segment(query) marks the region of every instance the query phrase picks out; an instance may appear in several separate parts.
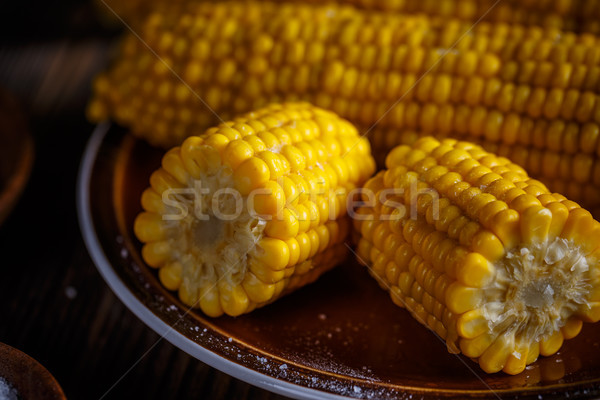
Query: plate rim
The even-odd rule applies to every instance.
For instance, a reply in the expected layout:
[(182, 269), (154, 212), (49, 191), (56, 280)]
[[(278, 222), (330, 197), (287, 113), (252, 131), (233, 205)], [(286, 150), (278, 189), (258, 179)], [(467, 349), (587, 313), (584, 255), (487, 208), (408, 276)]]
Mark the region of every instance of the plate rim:
[(245, 382), (271, 392), (301, 400), (313, 400), (330, 399), (335, 400), (348, 399), (348, 397), (298, 385), (269, 376), (242, 365), (233, 362), (204, 347), (184, 336), (153, 313), (134, 295), (116, 273), (102, 248), (96, 233), (90, 206), (89, 188), (93, 167), (104, 138), (112, 125), (109, 121), (104, 121), (95, 127), (85, 146), (79, 167), (76, 190), (76, 203), (79, 226), (86, 248), (97, 270), (113, 292), (126, 307), (139, 319), (162, 338), (181, 350), (200, 361), (220, 371)]

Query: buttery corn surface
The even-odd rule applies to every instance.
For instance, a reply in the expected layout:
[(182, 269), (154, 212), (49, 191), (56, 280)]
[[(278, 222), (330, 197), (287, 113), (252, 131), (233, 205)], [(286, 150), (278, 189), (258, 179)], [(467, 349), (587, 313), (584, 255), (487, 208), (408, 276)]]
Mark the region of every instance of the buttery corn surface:
[(398, 146), (391, 151), (386, 160), (386, 168), (365, 184), (364, 205), (358, 212), (361, 217), (353, 221), (360, 238), (357, 251), (361, 262), (366, 263), (370, 272), (396, 303), (411, 312), (416, 319), (443, 338), (452, 352), (461, 352), (477, 361), (484, 371), (517, 374), (541, 355), (555, 354), (565, 340), (577, 336), (584, 322), (597, 322), (600, 318), (600, 225), (589, 213), (561, 195), (552, 193), (540, 182), (528, 177), (524, 170), (505, 158), (496, 156), (471, 143), (425, 137), (415, 142), (413, 146)]
[(260, 109), (208, 130), (204, 135), (191, 137), (165, 154), (161, 168), (152, 174), (149, 188), (144, 191), (141, 201), (144, 210), (136, 219), (134, 227), (136, 236), (144, 243), (142, 255), (148, 265), (157, 269), (161, 283), (169, 290), (177, 291), (182, 302), (189, 306), (198, 307), (209, 316), (229, 315), (236, 316), (271, 302), (282, 295), (315, 280), (320, 275), (344, 260), (347, 248), (343, 243), (350, 230), (350, 223), (346, 211), (346, 197), (348, 192), (363, 184), (375, 168), (368, 141), (360, 136), (352, 125), (331, 113), (303, 103), (286, 103)]

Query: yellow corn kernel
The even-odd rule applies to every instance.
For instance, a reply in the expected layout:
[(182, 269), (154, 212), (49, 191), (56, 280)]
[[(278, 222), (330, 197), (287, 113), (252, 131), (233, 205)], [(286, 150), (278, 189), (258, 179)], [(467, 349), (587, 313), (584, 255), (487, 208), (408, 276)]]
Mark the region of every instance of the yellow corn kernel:
[(239, 190), (242, 195), (248, 195), (252, 190), (257, 189), (266, 184), (270, 178), (270, 172), (266, 163), (260, 159), (256, 158), (249, 158), (240, 164), (234, 172), (233, 177), (236, 185), (236, 189)]
[(285, 205), (285, 193), (279, 184), (274, 181), (269, 181), (264, 184), (263, 189), (254, 193), (250, 193), (254, 196), (252, 197), (254, 210), (258, 215), (273, 216), (276, 218), (282, 212)]

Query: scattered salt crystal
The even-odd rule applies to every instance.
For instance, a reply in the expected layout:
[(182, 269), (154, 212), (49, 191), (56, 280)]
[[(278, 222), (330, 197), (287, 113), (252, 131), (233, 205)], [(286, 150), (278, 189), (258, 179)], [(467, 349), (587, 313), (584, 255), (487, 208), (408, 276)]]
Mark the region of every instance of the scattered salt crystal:
[(287, 368), (287, 364), (283, 364), (278, 368), (281, 370), (287, 370), (288, 366)]
[(67, 286), (65, 289), (65, 294), (68, 299), (71, 300), (75, 299), (77, 296), (77, 291), (74, 287), (70, 286)]
[(317, 382), (317, 378), (316, 377), (312, 377), (311, 380), (313, 384), (316, 384)]
[(529, 254), (529, 249), (528, 249), (524, 247), (520, 249), (520, 254), (521, 256), (525, 256), (525, 255)]
[(207, 332), (207, 328), (204, 328), (203, 331), (205, 334)]
[(176, 311), (177, 309), (178, 308), (174, 305), (169, 305), (167, 308), (168, 311)]
[(126, 248), (122, 248), (120, 252), (120, 254), (123, 259), (127, 258), (128, 254), (128, 252)]
[(322, 320), (326, 320), (327, 317), (326, 314), (321, 313), (321, 314), (318, 315), (318, 319)]
[(540, 394), (537, 396), (538, 400), (542, 400), (543, 398), (544, 397)]
[(362, 389), (359, 387), (355, 385), (354, 387), (353, 385), (353, 389), (354, 393), (361, 393)]
[(230, 343), (232, 342), (232, 338), (230, 336), (228, 339), (229, 344)]
[(198, 327), (200, 326), (195, 326), (194, 329), (197, 333), (198, 332), (200, 328)]
[(579, 257), (579, 258), (572, 266), (570, 270), (573, 272), (573, 271), (577, 271), (578, 273), (585, 272), (589, 270), (589, 266), (585, 258), (583, 257)]
[(0, 377), (0, 400), (18, 400), (18, 394), (15, 388), (13, 388), (11, 384), (7, 382), (4, 378)]

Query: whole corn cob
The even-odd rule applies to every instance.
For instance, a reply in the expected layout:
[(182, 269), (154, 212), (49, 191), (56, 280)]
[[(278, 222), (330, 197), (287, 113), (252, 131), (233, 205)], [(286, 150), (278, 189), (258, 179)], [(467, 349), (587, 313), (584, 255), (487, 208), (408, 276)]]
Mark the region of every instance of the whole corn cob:
[[(510, 111), (539, 114), (539, 100), (545, 100), (549, 85), (558, 90), (577, 90), (559, 110), (578, 103), (579, 93), (596, 87), (600, 51), (594, 37), (562, 34), (558, 30), (480, 23), (468, 34), (471, 25), (451, 20), (438, 27), (426, 17), (361, 12), (350, 7), (234, 1), (214, 3), (188, 3), (185, 10), (175, 9), (150, 15), (145, 21), (140, 33), (143, 43), (133, 34), (126, 36), (119, 56), (109, 71), (98, 78), (95, 84), (95, 97), (88, 110), (92, 121), (111, 117), (156, 144), (167, 147), (178, 144), (188, 135), (216, 121), (215, 115), (191, 91), (195, 92), (218, 114), (227, 117), (279, 99), (305, 99), (333, 109), (357, 123), (372, 124), (401, 97), (407, 103), (423, 102), (441, 104), (478, 104), (482, 85), (486, 90), (488, 105), (506, 113)], [(594, 109), (596, 102), (587, 95), (580, 120), (593, 119), (588, 108)], [(538, 63), (545, 72), (531, 82)], [(590, 82), (582, 86), (588, 74)]]
[(449, 139), (440, 141), (425, 136), (411, 146), (398, 146), (391, 151), (386, 160), (386, 168), (366, 183), (363, 196), (364, 206), (359, 209), (353, 224), (360, 237), (357, 249), (360, 261), (370, 266), (370, 272), (398, 305), (405, 307), (421, 322), (445, 340), (450, 351), (462, 353), (478, 361), (482, 369), (489, 373), (500, 371), (516, 375), (541, 355), (550, 355), (558, 351), (564, 340), (578, 335), (583, 321), (595, 322), (600, 319), (600, 225), (589, 213), (561, 195), (552, 193), (540, 182), (529, 178), (522, 168), (473, 144)]
[[(454, 20), (442, 24), (421, 15), (403, 15), (360, 11), (348, 6), (260, 2), (227, 1), (223, 2), (192, 2), (147, 16), (139, 34), (145, 44), (131, 34), (124, 40), (120, 54), (110, 69), (95, 81), (95, 96), (87, 109), (91, 120), (113, 119), (154, 144), (169, 147), (217, 122), (216, 114), (226, 119), (271, 102), (305, 100), (335, 112), (367, 131), (376, 122), (379, 128), (368, 134), (374, 143), (387, 142), (387, 148), (374, 147), (375, 155), (383, 158), (389, 147), (406, 141), (391, 141), (388, 136), (400, 139), (406, 130), (511, 146), (520, 143), (540, 149), (551, 149), (561, 157), (575, 149), (556, 145), (563, 141), (577, 143), (595, 161), (597, 157), (600, 105), (597, 94), (600, 86), (600, 48), (596, 37), (533, 27), (483, 22), (476, 25)], [(598, 206), (576, 197), (587, 206)], [(160, 56), (162, 61), (147, 48), (146, 44)]]
[[(440, 23), (449, 18), (466, 21), (471, 23), (484, 21), (526, 25), (597, 34), (600, 33), (600, 1), (596, 0), (535, 0), (529, 1), (515, 0), (355, 0), (338, 0), (337, 3), (353, 5), (364, 10), (373, 10), (409, 14), (425, 14), (431, 17), (440, 18)], [(121, 0), (97, 0), (98, 6), (101, 10), (110, 7), (121, 18), (128, 22), (135, 21), (152, 12), (165, 7), (172, 7), (174, 3), (163, 0), (142, 1), (138, 0), (125, 1)], [(174, 2), (178, 6), (185, 2), (195, 3), (203, 0), (180, 0)], [(287, 0), (287, 2), (307, 2), (307, 0)], [(321, 0), (310, 0), (310, 2), (317, 3)]]
[(367, 139), (360, 137), (352, 125), (330, 113), (302, 102), (271, 106), (247, 114), (208, 130), (204, 135), (191, 137), (165, 154), (161, 168), (153, 173), (150, 179), (151, 186), (143, 193), (141, 201), (144, 210), (135, 221), (135, 234), (144, 244), (141, 254), (148, 265), (159, 269), (158, 276), (166, 289), (178, 291), (182, 303), (200, 308), (209, 316), (229, 315), (237, 316), (273, 301), (278, 297), (310, 282), (345, 258), (347, 249), (343, 243), (350, 229), (345, 203), (348, 192), (363, 184), (374, 171), (374, 164)]

